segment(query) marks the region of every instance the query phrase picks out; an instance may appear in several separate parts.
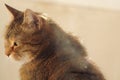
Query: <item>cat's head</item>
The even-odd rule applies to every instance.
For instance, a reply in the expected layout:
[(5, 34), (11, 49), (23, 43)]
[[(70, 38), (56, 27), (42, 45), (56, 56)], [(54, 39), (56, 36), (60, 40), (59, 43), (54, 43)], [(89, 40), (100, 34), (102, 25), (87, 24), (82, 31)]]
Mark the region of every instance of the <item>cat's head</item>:
[(28, 61), (29, 60), (30, 60), (36, 56), (38, 51), (39, 53), (41, 49), (41, 48), (45, 46), (42, 46), (42, 43), (47, 43), (44, 39), (45, 35), (45, 31), (43, 30), (47, 24), (47, 20), (46, 22), (47, 17), (44, 16), (44, 15), (36, 13), (29, 9), (27, 9), (23, 12), (17, 10), (7, 5), (6, 6), (7, 8), (13, 16), (13, 20), (12, 21), (7, 27), (5, 34), (5, 51), (6, 55), (11, 57), (15, 59), (16, 60), (24, 60), (24, 59)]

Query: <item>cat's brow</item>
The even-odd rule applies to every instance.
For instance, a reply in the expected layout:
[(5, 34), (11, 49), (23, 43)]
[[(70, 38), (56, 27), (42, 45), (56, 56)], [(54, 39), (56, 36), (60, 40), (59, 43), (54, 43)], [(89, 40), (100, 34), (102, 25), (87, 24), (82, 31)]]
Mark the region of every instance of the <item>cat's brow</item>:
[(22, 24), (15, 21), (13, 21), (7, 28), (6, 34), (7, 33), (5, 36), (7, 38), (8, 38), (12, 35), (16, 33), (19, 33), (21, 30), (20, 25)]

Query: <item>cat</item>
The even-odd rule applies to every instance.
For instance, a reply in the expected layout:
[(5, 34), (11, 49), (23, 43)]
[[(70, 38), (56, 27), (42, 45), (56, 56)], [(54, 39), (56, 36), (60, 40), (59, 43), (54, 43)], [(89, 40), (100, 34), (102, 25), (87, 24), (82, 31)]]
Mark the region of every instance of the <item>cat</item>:
[(5, 5), (9, 11), (10, 11), (13, 16), (13, 19), (11, 23), (7, 26), (5, 34), (5, 54), (9, 57), (11, 57), (17, 61), (24, 61), (24, 64), (21, 66), (20, 71), (20, 76), (21, 80), (105, 80), (104, 76), (103, 75), (99, 69), (97, 68), (95, 64), (88, 59), (88, 56), (85, 49), (81, 44), (78, 39), (70, 34), (67, 33), (54, 22), (51, 18), (44, 15), (45, 14), (35, 12), (29, 9), (27, 9), (23, 12), (16, 9), (6, 4)]

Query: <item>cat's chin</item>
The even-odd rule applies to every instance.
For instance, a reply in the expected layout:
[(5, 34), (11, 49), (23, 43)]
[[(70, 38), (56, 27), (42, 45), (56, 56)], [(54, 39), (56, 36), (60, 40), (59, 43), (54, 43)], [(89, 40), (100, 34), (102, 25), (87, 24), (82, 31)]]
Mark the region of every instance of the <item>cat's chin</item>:
[(15, 60), (16, 61), (20, 61), (20, 56), (17, 55), (13, 53), (8, 57)]
[(23, 64), (24, 64), (28, 63), (32, 61), (33, 60), (28, 58), (30, 57), (26, 56), (22, 57), (14, 54), (12, 54), (8, 57), (10, 58), (16, 62), (17, 62), (22, 65)]

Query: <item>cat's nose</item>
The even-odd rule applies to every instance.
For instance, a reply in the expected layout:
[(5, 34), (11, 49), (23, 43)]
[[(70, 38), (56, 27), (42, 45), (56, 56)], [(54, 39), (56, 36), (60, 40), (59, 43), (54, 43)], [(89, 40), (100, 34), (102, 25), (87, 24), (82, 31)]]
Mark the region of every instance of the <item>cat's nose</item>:
[(11, 55), (10, 51), (7, 51), (6, 49), (5, 54), (5, 55), (9, 57)]
[(10, 54), (11, 53), (5, 53), (7, 57), (8, 56), (9, 58)]

